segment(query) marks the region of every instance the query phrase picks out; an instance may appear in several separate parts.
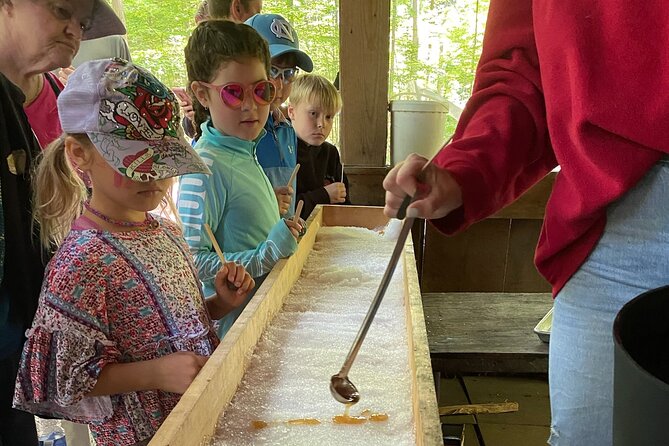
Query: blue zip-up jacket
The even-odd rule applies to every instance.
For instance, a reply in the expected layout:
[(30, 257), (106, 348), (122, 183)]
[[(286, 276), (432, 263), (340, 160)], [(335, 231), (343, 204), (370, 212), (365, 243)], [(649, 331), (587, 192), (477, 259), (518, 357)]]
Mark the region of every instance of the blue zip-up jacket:
[[(296, 249), (297, 243), (284, 221), (280, 218), (278, 206), (272, 187), (255, 155), (256, 145), (262, 134), (253, 142), (222, 134), (208, 121), (202, 124), (202, 135), (194, 148), (211, 170), (211, 175), (195, 174), (181, 176), (177, 203), (179, 215), (183, 223), (184, 236), (193, 254), (199, 277), (203, 281), (205, 296), (215, 293), (213, 281), (221, 263), (209, 239), (204, 231), (204, 223), (209, 224), (227, 260), (242, 263), (253, 278), (260, 278), (269, 273), (279, 259), (290, 256)], [(219, 327), (219, 334), (222, 338), (246, 304), (243, 304), (223, 319)]]
[[(257, 154), (258, 160), (273, 187), (280, 187), (287, 186), (288, 182), (297, 162), (297, 136), (290, 122), (284, 118), (277, 121), (274, 117), (274, 113), (270, 113), (267, 121), (264, 127), (266, 134), (260, 141), (257, 148)], [(290, 207), (286, 215), (288, 217), (294, 215), (295, 207), (295, 193), (293, 196)], [(291, 185), (296, 192), (296, 179)]]

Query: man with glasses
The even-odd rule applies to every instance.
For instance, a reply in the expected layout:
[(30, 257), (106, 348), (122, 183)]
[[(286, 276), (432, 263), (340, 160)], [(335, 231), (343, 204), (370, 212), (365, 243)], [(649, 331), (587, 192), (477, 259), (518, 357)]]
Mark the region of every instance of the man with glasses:
[(256, 30), (269, 44), (271, 59), (270, 77), (274, 80), (277, 92), (265, 128), (267, 132), (256, 148), (258, 160), (274, 188), (281, 214), (289, 216), (294, 214), (295, 205), (294, 198), (296, 183), (288, 184), (297, 162), (297, 136), (292, 126), (279, 107), (289, 98), (292, 83), (300, 69), (310, 73), (313, 69), (313, 62), (307, 54), (299, 49), (299, 41), (297, 33), (288, 21), (278, 14), (257, 14), (245, 22)]

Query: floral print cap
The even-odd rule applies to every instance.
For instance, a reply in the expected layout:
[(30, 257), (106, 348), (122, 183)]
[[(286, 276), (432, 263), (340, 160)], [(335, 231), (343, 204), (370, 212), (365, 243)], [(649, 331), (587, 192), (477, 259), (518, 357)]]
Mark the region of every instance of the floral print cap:
[(62, 128), (65, 133), (85, 133), (108, 163), (121, 174), (133, 180), (145, 182), (153, 180), (164, 179), (190, 173), (210, 173), (209, 169), (186, 140), (181, 126), (178, 103), (172, 91), (146, 70), (122, 59), (105, 59), (86, 62), (78, 67), (70, 77), (66, 86), (58, 98), (58, 107)]

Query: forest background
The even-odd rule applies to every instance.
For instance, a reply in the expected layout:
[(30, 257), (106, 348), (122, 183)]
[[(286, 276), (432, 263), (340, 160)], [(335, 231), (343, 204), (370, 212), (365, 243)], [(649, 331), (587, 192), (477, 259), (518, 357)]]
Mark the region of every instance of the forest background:
[[(475, 69), (480, 53), (489, 0), (391, 0), (389, 101), (397, 99), (429, 99), (462, 108), (470, 95)], [(169, 86), (182, 86), (186, 84), (186, 76), (183, 51), (190, 33), (195, 26), (194, 17), (200, 0), (162, 0), (158, 2), (142, 0), (123, 0), (128, 32), (128, 41), (134, 62), (149, 69)], [(315, 72), (333, 81), (339, 69), (339, 31), (338, 0), (263, 0), (263, 13), (279, 13), (290, 21), (298, 32), (301, 46), (314, 60)], [(451, 134), (456, 124), (456, 118), (450, 115), (443, 134)], [(336, 144), (338, 137), (335, 127), (331, 138)]]

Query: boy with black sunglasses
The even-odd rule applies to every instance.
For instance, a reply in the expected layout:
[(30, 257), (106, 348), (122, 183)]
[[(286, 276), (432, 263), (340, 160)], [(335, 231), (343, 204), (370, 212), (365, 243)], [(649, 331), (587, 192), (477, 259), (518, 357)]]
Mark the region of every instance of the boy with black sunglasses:
[(244, 22), (256, 30), (268, 42), (271, 58), (270, 76), (274, 81), (277, 91), (268, 120), (265, 125), (266, 134), (257, 146), (257, 158), (273, 187), (282, 215), (290, 216), (294, 214), (295, 205), (294, 194), (296, 183), (288, 184), (297, 162), (297, 136), (291, 124), (286, 118), (280, 108), (290, 95), (292, 82), (300, 69), (310, 73), (313, 69), (313, 62), (307, 54), (299, 49), (299, 41), (297, 33), (288, 21), (278, 14), (257, 14)]

